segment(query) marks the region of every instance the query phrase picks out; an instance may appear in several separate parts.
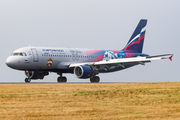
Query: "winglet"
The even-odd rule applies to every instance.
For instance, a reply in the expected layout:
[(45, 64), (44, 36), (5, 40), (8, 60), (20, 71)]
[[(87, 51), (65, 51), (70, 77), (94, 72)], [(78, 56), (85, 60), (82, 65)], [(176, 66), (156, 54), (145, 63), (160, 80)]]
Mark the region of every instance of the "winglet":
[(173, 55), (172, 54), (169, 58), (171, 62), (172, 60)]

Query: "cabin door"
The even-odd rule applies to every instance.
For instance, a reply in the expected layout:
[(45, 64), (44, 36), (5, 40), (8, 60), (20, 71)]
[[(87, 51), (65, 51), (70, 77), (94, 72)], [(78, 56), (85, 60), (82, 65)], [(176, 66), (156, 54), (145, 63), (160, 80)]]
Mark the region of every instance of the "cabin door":
[(34, 47), (32, 50), (31, 48), (33, 55), (33, 60), (34, 62), (38, 62), (39, 60), (38, 53), (36, 49)]

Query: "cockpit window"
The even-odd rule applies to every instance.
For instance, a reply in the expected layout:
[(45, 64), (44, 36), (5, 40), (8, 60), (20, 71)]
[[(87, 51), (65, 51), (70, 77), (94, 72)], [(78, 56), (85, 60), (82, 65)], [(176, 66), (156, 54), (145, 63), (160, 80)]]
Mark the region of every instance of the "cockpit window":
[(13, 56), (18, 56), (20, 54), (18, 53), (13, 53)]
[(23, 52), (16, 52), (11, 55), (13, 56), (27, 56), (27, 54)]
[(21, 53), (18, 54), (21, 56), (23, 56), (23, 54)]
[(23, 52), (23, 56), (27, 56), (27, 54)]

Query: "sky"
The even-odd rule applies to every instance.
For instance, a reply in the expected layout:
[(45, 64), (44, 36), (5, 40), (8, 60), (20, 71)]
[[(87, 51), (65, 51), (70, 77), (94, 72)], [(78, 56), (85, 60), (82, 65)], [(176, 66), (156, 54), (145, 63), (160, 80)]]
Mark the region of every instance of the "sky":
[[(180, 49), (180, 6), (180, 0), (103, 0), (0, 0), (0, 37), (1, 45), (0, 49), (1, 53), (0, 66), (1, 66), (0, 73), (0, 82), (24, 82), (25, 76), (24, 71), (20, 71), (14, 70), (6, 66), (5, 62), (8, 57), (15, 50), (22, 47), (32, 46), (51, 47), (89, 48), (100, 49), (121, 50), (125, 46), (132, 34), (140, 19), (148, 19), (144, 44), (143, 53), (151, 55), (167, 54), (168, 53), (174, 54), (173, 61), (165, 60), (153, 61), (144, 66), (140, 65), (117, 72), (104, 74), (99, 74), (100, 80), (102, 82), (176, 82), (180, 81), (179, 77), (180, 57), (179, 53)], [(52, 73), (43, 80), (31, 81), (34, 82), (57, 82), (58, 75), (56, 73)], [(89, 82), (89, 79), (78, 79), (74, 74), (64, 74), (67, 78), (69, 82)]]

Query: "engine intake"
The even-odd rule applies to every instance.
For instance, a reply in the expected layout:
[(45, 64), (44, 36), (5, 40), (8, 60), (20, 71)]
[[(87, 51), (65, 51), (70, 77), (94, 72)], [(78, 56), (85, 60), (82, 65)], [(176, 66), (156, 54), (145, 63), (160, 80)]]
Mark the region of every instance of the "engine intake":
[(48, 72), (36, 71), (25, 71), (25, 74), (28, 78), (33, 79), (43, 79), (44, 77), (45, 76), (50, 74)]
[(94, 77), (97, 73), (98, 75), (98, 70), (97, 72), (94, 68), (94, 66), (85, 66), (81, 65), (74, 68), (74, 74), (79, 78), (84, 78), (82, 79), (87, 78), (89, 78)]

